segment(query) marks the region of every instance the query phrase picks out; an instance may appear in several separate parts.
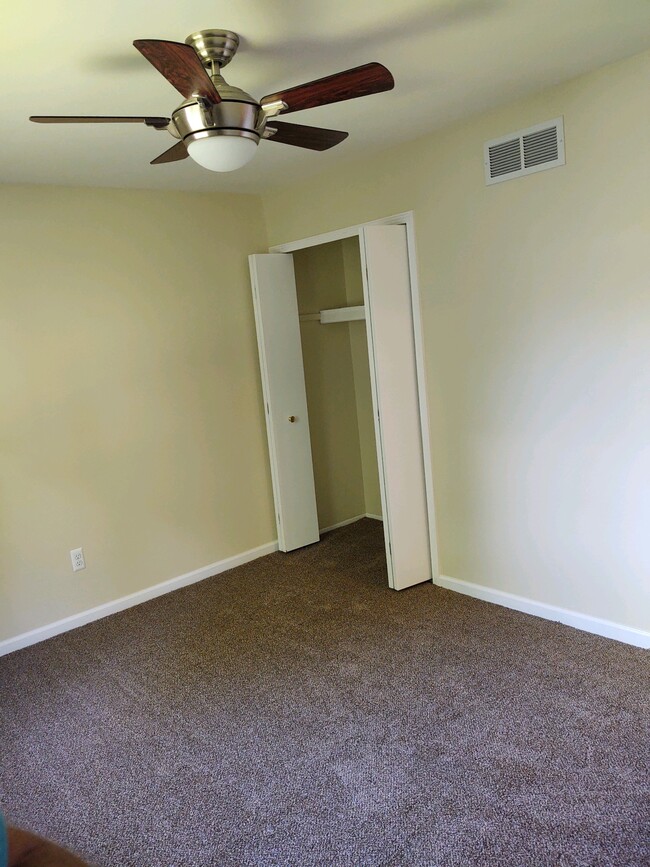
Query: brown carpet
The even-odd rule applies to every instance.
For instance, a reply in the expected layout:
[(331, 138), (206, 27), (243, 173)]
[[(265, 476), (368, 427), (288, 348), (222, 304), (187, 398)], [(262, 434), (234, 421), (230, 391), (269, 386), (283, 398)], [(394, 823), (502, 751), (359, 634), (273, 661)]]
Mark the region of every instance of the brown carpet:
[(327, 535), (320, 545), (287, 555), (278, 553), (0, 660), (0, 799), (9, 817), (72, 847), (102, 867), (193, 867), (197, 865), (394, 865), (552, 867), (650, 864), (648, 653), (426, 585), (396, 594), (386, 587), (380, 524), (366, 520)]

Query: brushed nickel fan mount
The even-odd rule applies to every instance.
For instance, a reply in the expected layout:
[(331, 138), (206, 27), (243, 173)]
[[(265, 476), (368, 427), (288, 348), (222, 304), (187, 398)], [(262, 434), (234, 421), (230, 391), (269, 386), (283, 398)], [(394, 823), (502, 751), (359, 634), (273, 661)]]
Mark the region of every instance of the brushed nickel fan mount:
[(222, 68), (230, 62), (237, 51), (240, 41), (238, 34), (228, 30), (212, 29), (198, 31), (189, 35), (185, 40), (185, 44), (190, 45), (199, 56), (207, 70), (214, 74), (214, 65)]

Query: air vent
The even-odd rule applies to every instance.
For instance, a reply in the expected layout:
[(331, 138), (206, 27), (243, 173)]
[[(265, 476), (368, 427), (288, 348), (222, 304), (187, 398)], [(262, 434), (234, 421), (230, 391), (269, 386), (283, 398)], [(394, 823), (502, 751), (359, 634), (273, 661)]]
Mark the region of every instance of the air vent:
[(522, 167), (521, 158), (521, 143), (519, 138), (515, 138), (489, 147), (489, 169), (490, 177), (494, 178), (520, 171)]
[(563, 122), (562, 117), (499, 138), (485, 143), (484, 154), (486, 184), (492, 184), (551, 168), (565, 164)]

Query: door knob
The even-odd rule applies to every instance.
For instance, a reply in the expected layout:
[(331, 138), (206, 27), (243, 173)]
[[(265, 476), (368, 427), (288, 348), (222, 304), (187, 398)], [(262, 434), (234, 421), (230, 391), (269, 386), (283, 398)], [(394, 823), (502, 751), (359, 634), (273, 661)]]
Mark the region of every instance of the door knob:
[(292, 415), (288, 417), (288, 419), (290, 423), (294, 423), (296, 420), (296, 416)]

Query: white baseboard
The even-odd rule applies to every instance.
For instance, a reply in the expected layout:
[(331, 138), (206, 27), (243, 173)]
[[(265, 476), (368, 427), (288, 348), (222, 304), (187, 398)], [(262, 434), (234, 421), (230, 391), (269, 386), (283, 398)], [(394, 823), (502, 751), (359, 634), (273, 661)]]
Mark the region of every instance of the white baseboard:
[(329, 526), (318, 529), (320, 533), (325, 533), (330, 531), (356, 522), (365, 517), (365, 514), (361, 514)]
[(638, 629), (588, 615), (533, 600), (513, 594), (447, 576), (441, 575), (436, 582), (440, 586), (453, 591), (505, 607), (560, 623), (601, 636), (643, 648), (650, 648), (650, 632)]
[(274, 541), (152, 586), (112, 601), (5, 640), (0, 642), (0, 656), (2, 656), (123, 610), (229, 570), (278, 550), (278, 542)]
[(377, 515), (373, 515), (365, 513), (344, 520), (328, 527), (319, 528), (319, 533), (325, 533), (356, 522), (364, 518), (370, 518), (376, 520), (383, 521), (382, 517)]

